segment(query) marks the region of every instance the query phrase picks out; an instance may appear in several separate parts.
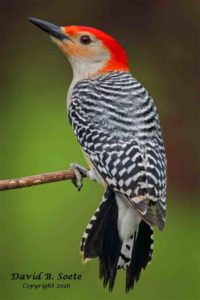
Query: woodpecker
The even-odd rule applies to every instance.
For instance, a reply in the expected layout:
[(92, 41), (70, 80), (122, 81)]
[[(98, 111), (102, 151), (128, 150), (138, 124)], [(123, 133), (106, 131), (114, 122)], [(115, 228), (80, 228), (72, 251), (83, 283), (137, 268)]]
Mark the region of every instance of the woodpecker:
[(42, 20), (30, 18), (31, 22), (49, 34), (68, 59), (72, 67), (73, 73), (73, 79), (68, 92), (67, 101), (68, 114), (70, 123), (79, 142), (89, 166), (89, 170), (75, 163), (71, 166), (76, 176), (75, 184), (79, 190), (82, 185), (82, 179), (83, 175), (102, 184), (105, 190), (101, 203), (92, 217), (82, 237), (80, 248), (84, 261), (99, 257), (99, 276), (103, 281), (104, 287), (108, 286), (109, 290), (113, 289), (118, 269), (124, 269), (126, 273), (126, 292), (132, 289), (139, 278), (142, 271), (152, 259), (153, 247), (153, 227), (157, 226), (161, 231), (164, 227), (166, 218), (166, 156), (157, 109), (152, 98), (145, 88), (130, 74), (126, 52), (114, 38), (97, 29), (83, 26), (58, 26)]

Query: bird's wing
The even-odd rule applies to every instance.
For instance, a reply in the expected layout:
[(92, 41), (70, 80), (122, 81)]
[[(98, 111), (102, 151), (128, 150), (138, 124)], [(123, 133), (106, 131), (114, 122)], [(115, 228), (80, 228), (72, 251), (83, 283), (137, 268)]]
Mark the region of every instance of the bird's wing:
[[(149, 141), (145, 154), (141, 153), (140, 148), (137, 142), (132, 141), (129, 143), (110, 141), (109, 144), (104, 151), (104, 149), (90, 153), (90, 158), (97, 169), (106, 182), (115, 192), (119, 193), (122, 199), (126, 202), (128, 206), (136, 210), (141, 217), (148, 223), (152, 225), (157, 224), (160, 229), (163, 228), (165, 220), (165, 175), (162, 171), (163, 168), (162, 163), (162, 158), (159, 157), (159, 152), (157, 144)], [(95, 143), (102, 144), (100, 129), (96, 132), (100, 138), (96, 138)], [(151, 204), (156, 204), (156, 218), (154, 215)]]
[[(126, 109), (120, 101), (116, 102), (115, 96), (113, 107), (110, 98), (106, 98), (105, 93), (102, 95), (89, 80), (84, 80), (77, 85), (72, 96), (69, 113), (69, 117), (77, 137), (83, 149), (88, 155), (94, 165), (107, 184), (116, 192), (120, 194), (121, 198), (126, 202), (128, 206), (136, 210), (139, 215), (148, 223), (153, 225), (157, 224), (161, 230), (165, 222), (165, 204), (166, 182), (165, 157), (163, 145), (160, 145), (159, 140), (156, 135), (150, 135), (145, 143), (141, 143), (137, 133), (138, 128), (134, 127), (131, 131), (126, 123), (122, 122), (128, 114), (118, 122), (115, 120), (120, 112), (120, 105), (123, 113)], [(151, 204), (156, 204), (156, 217), (152, 210)], [(135, 110), (131, 105), (128, 111)], [(118, 105), (116, 113), (113, 109)], [(134, 103), (135, 99), (128, 99)]]

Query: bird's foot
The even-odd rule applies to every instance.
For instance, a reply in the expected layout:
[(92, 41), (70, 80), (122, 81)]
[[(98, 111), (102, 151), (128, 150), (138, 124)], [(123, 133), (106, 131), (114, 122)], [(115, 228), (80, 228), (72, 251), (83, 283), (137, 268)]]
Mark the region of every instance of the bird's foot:
[(96, 179), (92, 171), (89, 170), (76, 163), (72, 163), (70, 166), (73, 171), (74, 171), (75, 177), (76, 178), (72, 179), (72, 182), (78, 190), (79, 191), (80, 191), (83, 185), (82, 179), (84, 178), (82, 177), (87, 177), (92, 180), (96, 180)]

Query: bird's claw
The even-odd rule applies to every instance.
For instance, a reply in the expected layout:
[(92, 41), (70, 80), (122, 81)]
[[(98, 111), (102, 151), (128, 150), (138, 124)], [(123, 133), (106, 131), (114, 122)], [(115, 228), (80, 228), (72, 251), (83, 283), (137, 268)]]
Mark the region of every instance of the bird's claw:
[(83, 185), (83, 181), (82, 180), (83, 176), (82, 167), (75, 163), (74, 163), (70, 165), (71, 169), (74, 171), (75, 177), (76, 178), (72, 179), (72, 182), (74, 185), (78, 190), (79, 191), (80, 191)]

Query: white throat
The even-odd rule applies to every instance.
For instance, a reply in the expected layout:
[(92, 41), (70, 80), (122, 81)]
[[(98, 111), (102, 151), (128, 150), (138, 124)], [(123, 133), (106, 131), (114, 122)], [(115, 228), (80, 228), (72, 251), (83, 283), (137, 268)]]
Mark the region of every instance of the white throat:
[(85, 59), (86, 60), (80, 59), (80, 61), (77, 57), (75, 58), (68, 58), (70, 63), (72, 67), (73, 73), (73, 79), (70, 85), (67, 96), (67, 109), (68, 109), (72, 94), (74, 86), (76, 85), (76, 83), (80, 81), (85, 79), (89, 79), (93, 78), (98, 71), (104, 67), (107, 60), (103, 61), (92, 62)]

